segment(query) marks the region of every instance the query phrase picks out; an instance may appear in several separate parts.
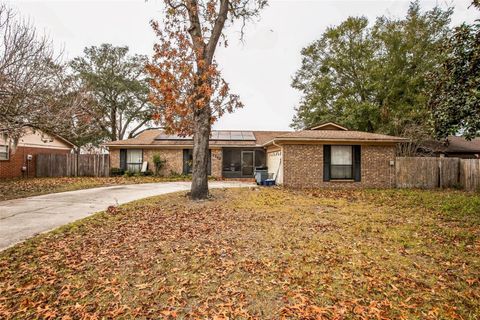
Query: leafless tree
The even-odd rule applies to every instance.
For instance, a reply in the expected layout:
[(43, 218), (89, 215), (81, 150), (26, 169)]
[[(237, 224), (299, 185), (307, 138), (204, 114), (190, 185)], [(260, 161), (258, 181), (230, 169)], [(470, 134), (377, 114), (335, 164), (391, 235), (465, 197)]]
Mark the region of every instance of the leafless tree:
[[(51, 131), (63, 131), (55, 129), (69, 122), (67, 119), (71, 118), (74, 104), (82, 102), (79, 96), (73, 96), (71, 90), (67, 86), (64, 75), (65, 68), (61, 64), (61, 55), (55, 53), (52, 42), (47, 36), (38, 34), (33, 25), (4, 4), (0, 4), (0, 35), (2, 42), (0, 49), (0, 128), (12, 138), (19, 137), (26, 126)], [(66, 102), (67, 97), (70, 101)]]
[(408, 141), (398, 144), (396, 152), (397, 156), (408, 157), (429, 156), (433, 156), (435, 151), (434, 148), (442, 144), (439, 142), (435, 142), (432, 137), (431, 133), (427, 132), (423, 126), (417, 125), (412, 124), (404, 128), (401, 136), (408, 138)]

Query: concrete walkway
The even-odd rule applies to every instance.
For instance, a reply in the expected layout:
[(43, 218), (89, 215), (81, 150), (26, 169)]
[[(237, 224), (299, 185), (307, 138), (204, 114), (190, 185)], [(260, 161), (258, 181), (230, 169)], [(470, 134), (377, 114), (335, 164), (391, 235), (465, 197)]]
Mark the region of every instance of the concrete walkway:
[[(190, 182), (166, 182), (159, 183), (113, 186), (58, 193), (0, 202), (0, 251), (31, 237), (37, 234), (51, 230), (63, 225), (86, 217), (96, 212), (105, 210), (112, 205), (118, 205), (147, 197), (180, 191), (190, 190)], [(210, 188), (229, 188), (254, 186), (250, 183), (236, 182), (213, 181), (208, 183)]]

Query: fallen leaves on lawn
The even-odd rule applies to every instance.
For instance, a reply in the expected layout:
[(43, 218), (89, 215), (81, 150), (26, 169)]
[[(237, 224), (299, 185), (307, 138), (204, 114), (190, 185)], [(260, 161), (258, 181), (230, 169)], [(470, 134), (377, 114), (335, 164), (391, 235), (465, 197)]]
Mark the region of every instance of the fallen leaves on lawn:
[(106, 186), (132, 184), (160, 182), (171, 181), (177, 181), (183, 179), (183, 177), (177, 178), (160, 177), (152, 176), (139, 176), (129, 177), (119, 176), (117, 177), (66, 177), (44, 178), (20, 178), (0, 180), (0, 201), (51, 193), (70, 191), (91, 188)]
[[(216, 190), (212, 201), (192, 202), (180, 194), (168, 195), (117, 207), (109, 207), (105, 212), (26, 242), (0, 254), (0, 318), (87, 319), (115, 318), (210, 319), (380, 319), (441, 318), (474, 319), (480, 309), (480, 276), (477, 246), (480, 236), (479, 217), (467, 215), (452, 222), (450, 215), (441, 215), (442, 204), (418, 206), (409, 194), (393, 194), (397, 202), (387, 202), (390, 191), (296, 191), (273, 189), (255, 190)], [(421, 195), (428, 200), (430, 196), (441, 202), (443, 194)]]

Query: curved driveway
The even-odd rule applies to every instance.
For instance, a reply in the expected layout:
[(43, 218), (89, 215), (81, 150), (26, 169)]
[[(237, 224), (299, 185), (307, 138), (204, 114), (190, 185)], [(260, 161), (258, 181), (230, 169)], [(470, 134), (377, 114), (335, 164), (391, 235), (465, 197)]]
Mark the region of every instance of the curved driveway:
[[(96, 212), (105, 210), (112, 205), (118, 205), (147, 197), (180, 191), (190, 190), (190, 182), (165, 182), (159, 183), (128, 185), (122, 185), (89, 189), (44, 195), (0, 202), (0, 251), (37, 234), (48, 231), (63, 225), (88, 216)], [(254, 186), (250, 183), (227, 181), (213, 181), (208, 183), (210, 188), (229, 188)]]

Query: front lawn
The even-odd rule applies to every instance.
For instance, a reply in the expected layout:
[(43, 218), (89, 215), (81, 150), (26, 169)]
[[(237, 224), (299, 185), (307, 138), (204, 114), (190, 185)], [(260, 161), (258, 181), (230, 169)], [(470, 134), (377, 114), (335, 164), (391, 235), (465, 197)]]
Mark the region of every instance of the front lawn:
[(171, 177), (139, 176), (127, 177), (123, 175), (118, 177), (69, 177), (47, 178), (28, 178), (8, 179), (0, 180), (0, 201), (52, 193), (71, 191), (106, 186), (128, 184), (148, 183), (185, 180), (187, 177), (183, 176)]
[(35, 238), (0, 253), (0, 318), (44, 318), (83, 319), (102, 318), (171, 319), (175, 318), (244, 319), (478, 319), (480, 314), (480, 195), (451, 191), (404, 191), (400, 190), (336, 191), (294, 191), (278, 189), (231, 189), (213, 191), (214, 200), (194, 203), (178, 193), (149, 199), (116, 208)]

